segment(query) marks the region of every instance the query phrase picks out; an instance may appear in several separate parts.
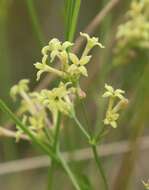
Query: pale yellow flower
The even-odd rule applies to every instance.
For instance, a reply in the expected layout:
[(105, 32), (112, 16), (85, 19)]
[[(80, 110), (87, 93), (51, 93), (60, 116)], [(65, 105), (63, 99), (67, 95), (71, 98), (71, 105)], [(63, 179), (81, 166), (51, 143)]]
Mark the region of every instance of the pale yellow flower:
[(79, 32), (81, 33), (79, 34), (87, 39), (88, 47), (91, 49), (95, 46), (97, 45), (98, 46), (101, 48), (105, 48), (104, 47), (100, 42), (99, 44), (99, 39), (96, 37), (91, 37), (86, 33)]
[[(111, 86), (106, 84), (105, 85), (106, 92), (105, 92), (102, 97), (105, 98), (109, 98), (108, 108), (106, 112), (106, 116), (104, 120), (104, 124), (106, 125), (110, 125), (114, 128), (118, 127), (117, 126), (117, 121), (119, 117), (119, 113), (118, 112), (123, 109), (125, 108), (128, 103), (128, 101), (122, 94), (126, 93), (123, 90), (119, 89), (113, 90), (115, 89)], [(118, 99), (120, 101), (115, 101)]]
[(126, 92), (120, 89), (113, 90), (115, 89), (111, 86), (106, 84), (105, 83), (105, 87), (106, 91), (103, 95), (102, 97), (106, 98), (107, 97), (114, 97), (112, 98), (118, 97), (120, 99), (124, 99), (124, 96), (121, 94), (124, 94)]
[(106, 125), (110, 125), (114, 128), (118, 127), (117, 126), (117, 121), (119, 117), (119, 114), (112, 111), (107, 111), (106, 116), (106, 118), (104, 120), (104, 124)]

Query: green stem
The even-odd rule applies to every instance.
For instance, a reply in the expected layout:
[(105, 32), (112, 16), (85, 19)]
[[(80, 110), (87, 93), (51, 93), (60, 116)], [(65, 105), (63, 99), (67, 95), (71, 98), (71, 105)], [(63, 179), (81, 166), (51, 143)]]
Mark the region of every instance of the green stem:
[(108, 184), (105, 176), (104, 171), (101, 164), (98, 154), (96, 149), (96, 145), (95, 144), (91, 144), (92, 140), (92, 139), (91, 137), (79, 121), (75, 115), (74, 117), (73, 117), (76, 123), (80, 129), (86, 137), (91, 145), (94, 157), (95, 160), (98, 167), (98, 169), (100, 173), (104, 183), (104, 189), (107, 190), (108, 190)]
[(53, 160), (51, 160), (51, 166), (48, 171), (48, 183), (47, 190), (52, 190), (53, 180), (54, 171), (55, 167), (55, 161)]
[(109, 129), (110, 128), (106, 128), (104, 127), (106, 126), (102, 125), (100, 130), (98, 132), (97, 131), (95, 136), (94, 134), (95, 137), (94, 138), (96, 143), (98, 143), (107, 133), (108, 135)]
[(92, 149), (95, 161), (96, 161), (97, 166), (102, 178), (104, 185), (104, 189), (107, 190), (108, 190), (108, 185), (104, 171), (104, 169), (102, 167), (101, 162), (98, 155), (96, 147), (96, 145), (92, 145)]
[(55, 134), (53, 146), (54, 151), (57, 151), (58, 147), (59, 137), (60, 128), (61, 118), (61, 114), (62, 113), (58, 112), (57, 120), (55, 128)]
[(89, 142), (90, 142), (91, 138), (89, 134), (85, 129), (78, 119), (77, 118), (76, 116), (73, 116), (73, 118), (79, 128), (82, 132)]
[(74, 175), (69, 166), (65, 160), (61, 155), (62, 154), (58, 153), (58, 157), (63, 168), (69, 177), (76, 190), (81, 190), (81, 188), (76, 179)]
[[(56, 128), (55, 131), (55, 135), (54, 139), (53, 148), (55, 152), (56, 153), (58, 158), (60, 162), (60, 163), (67, 174), (72, 182), (72, 183), (76, 189), (77, 190), (81, 190), (81, 188), (80, 188), (78, 183), (76, 179), (69, 166), (65, 160), (61, 155), (59, 151), (59, 136), (60, 128), (61, 118), (61, 114), (62, 113), (58, 112), (57, 120), (55, 128)], [(52, 161), (52, 164), (54, 164), (54, 161)]]

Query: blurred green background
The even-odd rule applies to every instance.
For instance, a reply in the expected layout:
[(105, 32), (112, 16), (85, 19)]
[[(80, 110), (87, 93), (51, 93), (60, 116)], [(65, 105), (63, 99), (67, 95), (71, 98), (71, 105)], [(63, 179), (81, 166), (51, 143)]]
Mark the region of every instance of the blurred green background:
[[(95, 32), (93, 36), (99, 36), (101, 42), (105, 45), (105, 49), (99, 50), (98, 48), (93, 51), (94, 56), (91, 62), (88, 66), (89, 77), (81, 80), (82, 87), (85, 91), (88, 97), (83, 101), (84, 106), (78, 102), (77, 108), (79, 117), (82, 122), (87, 125), (91, 132), (97, 130), (98, 126), (102, 125), (104, 116), (106, 102), (102, 100), (101, 96), (104, 90), (104, 86), (105, 82), (111, 84), (117, 88), (121, 88), (125, 90), (127, 96), (130, 101), (128, 108), (123, 114), (119, 122), (119, 126), (116, 130), (112, 129), (103, 143), (110, 143), (119, 142), (120, 146), (123, 140), (129, 141), (129, 145), (133, 149), (128, 153), (110, 154), (103, 158), (103, 163), (107, 174), (107, 178), (110, 185), (110, 189), (117, 190), (135, 189), (138, 190), (144, 189), (141, 180), (147, 180), (149, 177), (149, 166), (148, 162), (149, 154), (149, 147), (141, 151), (142, 144), (139, 138), (145, 135), (146, 138), (149, 133), (148, 127), (149, 121), (149, 58), (148, 49), (143, 50), (133, 49), (136, 55), (127, 57), (129, 63), (113, 66), (112, 63), (116, 56), (114, 52), (117, 43), (116, 36), (118, 25), (124, 22), (125, 18), (124, 16), (130, 6), (130, 0), (120, 0), (117, 4), (104, 18)], [(56, 37), (64, 41), (65, 22), (64, 13), (64, 0), (0, 0), (0, 92), (0, 96), (15, 112), (17, 105), (12, 102), (9, 96), (9, 90), (13, 84), (23, 78), (30, 78), (31, 82), (31, 90), (37, 85), (36, 78), (36, 72), (32, 64), (41, 59), (41, 49), (51, 38)], [(25, 171), (21, 171), (17, 173), (10, 172), (10, 174), (0, 174), (0, 189), (9, 190), (27, 190), (25, 189), (39, 190), (46, 189), (47, 183), (47, 174), (48, 168), (44, 168)], [(0, 138), (0, 165), (9, 161), (41, 155), (39, 151), (34, 150), (28, 143), (20, 141), (17, 145), (13, 139)], [(92, 19), (105, 7), (109, 0), (82, 0), (75, 37), (79, 36), (79, 32), (83, 30)], [(65, 152), (87, 147), (86, 143), (72, 121), (65, 117), (65, 127), (62, 133), (62, 148)], [(78, 176), (83, 176), (88, 184), (87, 175), (91, 180), (91, 185), (98, 189), (102, 189), (99, 185), (100, 181), (96, 167), (92, 159), (85, 159), (81, 161), (71, 163)], [(71, 190), (72, 187), (67, 177), (60, 169), (56, 169), (55, 173), (53, 177), (54, 189), (62, 189)], [(8, 119), (0, 112), (1, 125), (3, 126), (7, 123)], [(53, 80), (48, 86), (53, 85)]]

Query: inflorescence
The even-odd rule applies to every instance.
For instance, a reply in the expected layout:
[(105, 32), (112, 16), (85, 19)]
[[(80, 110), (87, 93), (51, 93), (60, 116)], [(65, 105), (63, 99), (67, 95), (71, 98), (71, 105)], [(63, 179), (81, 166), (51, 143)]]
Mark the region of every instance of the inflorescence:
[[(21, 100), (21, 105), (18, 114), (21, 116), (23, 124), (27, 126), (34, 135), (46, 142), (46, 136), (52, 141), (53, 130), (54, 130), (58, 116), (58, 113), (61, 113), (70, 117), (73, 117), (75, 113), (74, 103), (75, 97), (84, 98), (85, 94), (80, 87), (80, 77), (83, 76), (87, 77), (88, 75), (86, 65), (91, 59), (90, 51), (91, 51), (93, 47), (98, 46), (101, 48), (105, 48), (102, 44), (98, 42), (98, 38), (93, 37), (91, 38), (88, 34), (80, 33), (87, 41), (86, 45), (80, 58), (75, 54), (71, 52), (71, 48), (74, 44), (68, 41), (63, 43), (55, 38), (50, 41), (41, 51), (42, 55), (42, 61), (34, 64), (36, 69), (38, 69), (37, 76), (37, 80), (39, 80), (42, 74), (45, 73), (54, 74), (59, 77), (59, 85), (50, 90), (48, 89), (44, 89), (39, 92), (30, 92), (28, 84), (30, 80), (26, 79), (21, 80), (18, 84), (12, 87), (10, 93), (15, 101), (18, 96)], [(125, 92), (119, 89), (115, 91), (111, 86), (105, 85), (106, 91), (102, 97), (109, 97), (109, 104), (108, 108), (104, 122), (105, 125), (110, 125), (115, 128), (117, 125), (116, 121), (119, 117), (119, 111), (126, 105), (128, 101), (122, 94)], [(23, 133), (19, 128), (16, 134), (17, 141), (19, 140), (20, 136)], [(59, 67), (55, 67), (54, 62), (59, 59)], [(119, 102), (115, 105), (115, 100), (119, 98)], [(49, 131), (51, 135), (49, 137)]]

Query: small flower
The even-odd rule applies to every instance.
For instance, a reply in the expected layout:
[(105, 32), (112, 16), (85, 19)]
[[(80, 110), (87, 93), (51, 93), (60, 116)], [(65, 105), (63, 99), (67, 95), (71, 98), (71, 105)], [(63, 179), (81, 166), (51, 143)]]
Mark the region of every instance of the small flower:
[(121, 94), (124, 94), (126, 92), (120, 89), (113, 90), (115, 89), (111, 86), (106, 84), (105, 85), (105, 89), (107, 90), (103, 95), (102, 97), (104, 98), (108, 97), (112, 97), (113, 98), (118, 97), (120, 99), (124, 99), (124, 96)]
[(14, 99), (16, 99), (17, 94), (19, 94), (21, 92), (28, 92), (29, 90), (28, 83), (29, 85), (29, 80), (27, 79), (23, 79), (21, 80), (20, 80), (18, 84), (14, 85), (10, 90), (10, 96)]
[[(104, 120), (104, 124), (106, 125), (110, 125), (114, 128), (118, 127), (117, 126), (117, 121), (119, 117), (119, 113), (118, 112), (123, 109), (125, 108), (128, 103), (128, 101), (122, 94), (126, 93), (123, 90), (119, 89), (114, 90), (114, 88), (112, 86), (105, 84), (105, 89), (107, 90), (103, 95), (102, 97), (105, 98), (109, 98), (108, 108), (106, 112), (106, 116)], [(119, 99), (118, 100), (120, 101), (116, 102), (116, 105), (113, 104), (115, 104), (115, 100)]]
[(38, 100), (51, 111), (55, 113), (59, 111), (67, 115), (70, 115), (73, 110), (73, 104), (70, 99), (69, 95), (71, 94), (71, 88), (68, 88), (67, 90), (67, 86), (71, 83), (67, 83), (65, 84), (61, 82), (59, 86), (58, 87), (51, 90), (42, 90), (40, 94), (38, 96)]
[(62, 44), (58, 39), (55, 38), (53, 39), (49, 42), (49, 51), (51, 51), (50, 58), (51, 56), (51, 61), (52, 63), (57, 55), (59, 57), (61, 52), (64, 51), (63, 53), (66, 52), (67, 49), (73, 45), (74, 44), (68, 41), (66, 41)]
[(117, 121), (119, 117), (119, 114), (112, 111), (108, 111), (106, 114), (106, 118), (104, 120), (104, 124), (106, 125), (110, 125), (114, 128), (118, 127), (117, 126), (116, 120)]
[(90, 61), (91, 57), (92, 56), (87, 56), (81, 57), (81, 59), (78, 58), (75, 54), (71, 53), (69, 53), (69, 57), (71, 62), (73, 63), (68, 67), (67, 72), (70, 76), (73, 76), (77, 78), (78, 77), (81, 75), (86, 76), (88, 76), (87, 70), (84, 65), (85, 65)]
[(105, 48), (104, 47), (101, 43), (98, 42), (99, 39), (97, 37), (93, 37), (91, 38), (88, 34), (80, 32), (80, 35), (86, 38), (87, 40), (88, 45), (90, 48), (91, 49), (95, 46), (97, 45), (98, 46), (101, 48)]
[(49, 41), (49, 51), (52, 51), (50, 52), (55, 51), (61, 50), (61, 43), (57, 38), (53, 38), (53, 39)]
[(86, 65), (90, 60), (92, 56), (84, 56), (80, 58), (82, 59), (80, 59), (73, 53), (69, 53), (69, 57), (73, 64), (80, 65)]

